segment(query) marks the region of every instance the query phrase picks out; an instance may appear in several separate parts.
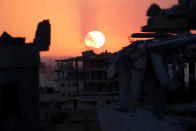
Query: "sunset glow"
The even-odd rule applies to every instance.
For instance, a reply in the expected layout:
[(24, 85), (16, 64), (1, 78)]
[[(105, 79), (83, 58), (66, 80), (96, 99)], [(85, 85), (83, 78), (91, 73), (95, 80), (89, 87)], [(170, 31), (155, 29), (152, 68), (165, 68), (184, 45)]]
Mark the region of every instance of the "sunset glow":
[(146, 24), (147, 17), (146, 16), (146, 11), (150, 5), (150, 4), (155, 3), (159, 4), (163, 8), (171, 7), (173, 5), (178, 2), (175, 0), (103, 0), (99, 1), (85, 0), (57, 0), (59, 1), (51, 0), (0, 0), (0, 16), (1, 20), (0, 25), (0, 35), (5, 31), (14, 37), (25, 37), (27, 42), (33, 42), (35, 35), (37, 24), (41, 21), (45, 19), (49, 19), (51, 24), (51, 43), (50, 50), (46, 52), (41, 53), (41, 56), (74, 56), (81, 55), (81, 52), (87, 50), (87, 46), (85, 45), (84, 40), (89, 31), (96, 30), (101, 31), (104, 35), (106, 39), (104, 45), (97, 49), (98, 50), (97, 54), (107, 50), (112, 53), (121, 49), (129, 44), (128, 38), (132, 33), (139, 32), (141, 27)]

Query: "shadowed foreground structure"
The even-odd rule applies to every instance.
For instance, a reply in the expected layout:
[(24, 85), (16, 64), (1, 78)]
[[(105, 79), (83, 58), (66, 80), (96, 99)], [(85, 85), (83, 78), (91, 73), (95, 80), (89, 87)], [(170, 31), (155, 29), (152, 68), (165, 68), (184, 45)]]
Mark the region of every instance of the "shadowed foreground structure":
[[(118, 74), (120, 85), (120, 102), (119, 107), (113, 105), (98, 110), (98, 114), (102, 131), (109, 131), (107, 130), (117, 131), (122, 130), (127, 131), (131, 130), (144, 131), (142, 130), (152, 131), (156, 130), (163, 131), (195, 130), (196, 116), (195, 118), (196, 106), (195, 102), (196, 100), (195, 73), (196, 49), (196, 35), (190, 33), (190, 29), (195, 29), (195, 22), (196, 4), (194, 0), (180, 0), (178, 5), (176, 5), (169, 9), (161, 9), (158, 5), (154, 4), (150, 7), (147, 13), (149, 17), (147, 25), (142, 27), (142, 33), (136, 33), (131, 36), (134, 38), (150, 38), (147, 40), (137, 41), (133, 42), (128, 46), (124, 48), (120, 51), (113, 54), (108, 58), (112, 63), (109, 78), (111, 78), (116, 74)], [(188, 65), (189, 69), (188, 83), (185, 83), (185, 65)], [(144, 123), (148, 121), (148, 124)]]
[(40, 60), (39, 51), (46, 51), (49, 49), (50, 41), (50, 25), (48, 20), (44, 20), (43, 22), (39, 23), (37, 30), (35, 39), (33, 43), (25, 43), (25, 38), (15, 38), (9, 35), (8, 33), (4, 32), (0, 38), (0, 81), (0, 130), (3, 131), (24, 131), (22, 130), (31, 131), (38, 131), (39, 129), (39, 86), (39, 68)]

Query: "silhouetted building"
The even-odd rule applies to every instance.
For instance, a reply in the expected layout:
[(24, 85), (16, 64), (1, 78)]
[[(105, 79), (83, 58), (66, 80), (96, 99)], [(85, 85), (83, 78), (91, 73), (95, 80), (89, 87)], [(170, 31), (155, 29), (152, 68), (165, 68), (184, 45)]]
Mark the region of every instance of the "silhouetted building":
[(38, 52), (49, 49), (50, 41), (50, 25), (48, 20), (45, 20), (39, 24), (36, 34), (35, 43), (28, 43), (30, 44), (25, 43), (25, 38), (14, 38), (7, 33), (5, 31), (0, 38), (0, 130), (3, 131), (24, 131), (22, 130), (31, 131), (38, 131), (39, 129), (39, 71), (40, 57)]

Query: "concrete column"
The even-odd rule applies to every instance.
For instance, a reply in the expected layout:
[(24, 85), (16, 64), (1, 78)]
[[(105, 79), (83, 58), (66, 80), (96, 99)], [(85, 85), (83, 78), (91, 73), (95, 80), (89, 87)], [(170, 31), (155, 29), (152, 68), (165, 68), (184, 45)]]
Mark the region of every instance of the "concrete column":
[(120, 96), (120, 109), (125, 110), (127, 110), (128, 111), (131, 105), (131, 94), (130, 79), (130, 70), (128, 70), (128, 66), (130, 66), (125, 63), (127, 60), (123, 58), (122, 57), (119, 61), (118, 66), (119, 74), (118, 78), (119, 76), (119, 80)]
[(59, 69), (59, 61), (57, 61), (57, 69)]
[(136, 108), (139, 104), (142, 94), (143, 90), (143, 86), (146, 68), (147, 64), (146, 63), (147, 57), (145, 56), (141, 56), (139, 57), (138, 57), (136, 61), (132, 63), (130, 63), (131, 67), (131, 72), (129, 82), (131, 86), (130, 85), (131, 91), (131, 95), (130, 93), (131, 99), (131, 106), (132, 110), (135, 110)]
[(75, 64), (75, 68), (78, 69), (78, 61), (76, 59)]
[(196, 94), (195, 79), (195, 63), (193, 62), (194, 63), (189, 63), (189, 92), (191, 99), (195, 99), (196, 98)]
[(177, 76), (180, 83), (180, 86), (178, 87), (179, 95), (180, 93), (179, 100), (180, 98), (182, 102), (185, 96), (185, 88), (184, 75), (185, 77), (184, 71), (184, 67), (178, 66), (178, 71), (177, 69), (178, 75), (179, 76)]

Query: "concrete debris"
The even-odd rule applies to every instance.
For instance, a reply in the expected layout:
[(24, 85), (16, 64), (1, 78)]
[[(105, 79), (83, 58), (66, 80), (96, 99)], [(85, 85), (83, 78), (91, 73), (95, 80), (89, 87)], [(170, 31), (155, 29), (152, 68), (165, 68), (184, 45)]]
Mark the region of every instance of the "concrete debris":
[(159, 15), (160, 11), (161, 13), (161, 7), (160, 9), (159, 5), (155, 4), (152, 4), (149, 8), (146, 15), (149, 16), (155, 16)]
[[(184, 77), (182, 72), (180, 71), (184, 69), (184, 64), (182, 63), (187, 63), (191, 61), (196, 61), (196, 55), (194, 52), (195, 49), (196, 35), (190, 34), (185, 34), (173, 36), (157, 39), (141, 41), (137, 41), (126, 47), (120, 51), (110, 56), (109, 59), (114, 62), (108, 70), (110, 78), (116, 74), (118, 74), (120, 82), (120, 103), (122, 108), (135, 108), (139, 103), (142, 98), (142, 93), (145, 89), (143, 88), (158, 88), (154, 90), (161, 88), (167, 88), (171, 86), (170, 83), (173, 83), (173, 85), (177, 85), (177, 83), (170, 80), (171, 71), (169, 75), (168, 70), (172, 71), (174, 77), (175, 76)], [(152, 73), (152, 78), (148, 75), (147, 70), (149, 70), (148, 72)], [(152, 82), (150, 85), (146, 84), (147, 80)], [(168, 64), (175, 65), (169, 68)], [(146, 95), (154, 96), (151, 91), (151, 93)], [(152, 84), (155, 80), (158, 83)], [(160, 101), (156, 99), (158, 104)], [(179, 68), (174, 68), (176, 65)], [(163, 106), (165, 102), (161, 104)], [(164, 97), (160, 98), (161, 99)], [(164, 107), (159, 107), (162, 108)]]
[(148, 20), (148, 25), (143, 27), (143, 31), (151, 31), (155, 29), (156, 30), (162, 31), (163, 30), (175, 30), (173, 29), (180, 30), (195, 29), (196, 27), (196, 25), (194, 24), (196, 20), (195, 16), (196, 14), (196, 1), (194, 0), (179, 0), (179, 3), (170, 8), (166, 9), (162, 9), (156, 4), (152, 4), (149, 8), (146, 15), (151, 17)]

